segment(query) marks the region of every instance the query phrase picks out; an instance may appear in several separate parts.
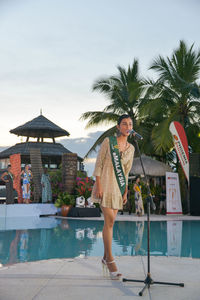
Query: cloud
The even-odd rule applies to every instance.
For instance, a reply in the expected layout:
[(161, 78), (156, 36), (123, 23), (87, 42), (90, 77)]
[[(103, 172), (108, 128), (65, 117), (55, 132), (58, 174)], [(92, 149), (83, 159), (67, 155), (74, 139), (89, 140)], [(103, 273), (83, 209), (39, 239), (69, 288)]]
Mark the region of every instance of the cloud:
[(0, 152), (1, 152), (8, 148), (10, 146), (0, 146)]
[[(88, 133), (90, 134), (86, 137), (74, 138), (61, 139), (59, 142), (65, 147), (69, 150), (73, 152), (78, 154), (79, 156), (84, 157), (89, 150), (96, 141), (103, 133), (103, 131), (96, 131), (98, 132)], [(96, 157), (96, 152), (94, 152), (90, 155), (91, 159), (92, 157)]]

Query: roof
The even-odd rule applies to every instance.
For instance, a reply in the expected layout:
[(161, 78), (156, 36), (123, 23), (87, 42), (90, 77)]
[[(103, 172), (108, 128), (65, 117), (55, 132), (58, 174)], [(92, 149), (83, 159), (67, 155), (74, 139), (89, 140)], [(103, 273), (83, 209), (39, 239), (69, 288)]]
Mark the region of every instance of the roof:
[[(146, 175), (155, 176), (165, 176), (166, 172), (173, 172), (173, 171), (168, 164), (167, 166), (165, 163), (155, 160), (150, 157), (143, 155), (141, 156), (142, 160), (144, 167), (144, 168)], [(140, 158), (138, 157), (136, 158), (134, 158), (133, 164), (131, 169), (130, 174), (138, 175), (142, 175), (143, 173), (142, 167), (141, 165)]]
[(33, 137), (37, 138), (40, 137), (47, 138), (51, 138), (63, 136), (67, 135), (67, 136), (71, 135), (68, 132), (55, 124), (42, 115), (39, 115), (39, 116), (28, 122), (11, 130), (10, 129), (10, 133), (17, 134), (15, 135), (22, 136)]
[[(70, 151), (61, 144), (59, 143), (36, 142), (27, 142), (25, 143), (18, 143), (15, 145), (1, 152), (0, 153), (0, 159), (3, 158), (8, 158), (10, 155), (19, 153), (22, 155), (30, 155), (30, 148), (39, 148), (42, 156), (62, 156), (62, 154), (67, 153), (73, 153)], [(83, 159), (80, 157), (77, 158), (82, 161)]]

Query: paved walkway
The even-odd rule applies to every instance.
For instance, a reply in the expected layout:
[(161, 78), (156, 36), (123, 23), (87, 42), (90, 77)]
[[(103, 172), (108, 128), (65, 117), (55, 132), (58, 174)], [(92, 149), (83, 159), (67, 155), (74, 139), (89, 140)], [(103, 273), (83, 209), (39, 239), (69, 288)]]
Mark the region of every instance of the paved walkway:
[[(152, 285), (151, 288), (144, 293), (143, 297), (138, 296), (139, 291), (144, 287), (143, 283), (132, 283), (111, 280), (103, 276), (99, 257), (91, 257), (87, 258), (82, 258), (40, 261), (29, 263), (22, 263), (8, 267), (4, 267), (0, 268), (0, 300), (59, 300), (70, 299), (89, 300), (132, 299), (169, 300), (200, 300), (200, 260), (184, 258), (166, 257), (151, 257), (151, 272), (152, 278), (156, 281), (184, 282), (185, 287), (174, 286)], [(146, 276), (146, 257), (126, 257), (117, 257), (116, 260), (119, 268), (126, 278), (131, 278), (144, 280)]]

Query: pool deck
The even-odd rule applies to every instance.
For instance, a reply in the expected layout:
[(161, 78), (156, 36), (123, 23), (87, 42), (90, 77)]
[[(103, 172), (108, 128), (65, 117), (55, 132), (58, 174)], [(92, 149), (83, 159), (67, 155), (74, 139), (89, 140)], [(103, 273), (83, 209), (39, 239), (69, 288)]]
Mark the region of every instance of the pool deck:
[[(200, 221), (200, 216), (182, 215), (163, 215), (151, 214), (150, 217), (150, 221), (187, 221), (196, 220)], [(146, 214), (143, 216), (139, 217), (135, 214), (133, 214), (129, 215), (126, 211), (122, 216), (120, 213), (117, 214), (116, 221), (145, 221), (147, 220), (147, 216)], [(73, 219), (88, 220), (92, 221), (95, 220), (103, 221), (103, 216), (101, 213), (101, 217), (97, 217), (91, 218), (92, 217), (76, 218), (69, 218), (60, 216), (56, 216), (56, 218), (65, 219)]]
[[(200, 259), (153, 256), (151, 259), (151, 276), (154, 281), (174, 282), (178, 283), (182, 282), (186, 285), (184, 287), (153, 284), (150, 289), (144, 292), (143, 297), (138, 296), (139, 291), (143, 288), (144, 284), (142, 283), (115, 281), (111, 280), (107, 277), (103, 276), (101, 263), (99, 257), (95, 257), (67, 259), (56, 259), (15, 264), (10, 266), (2, 266), (0, 269), (0, 300), (56, 300), (71, 299), (90, 300), (125, 299), (174, 300), (200, 300)], [(120, 271), (127, 278), (145, 280), (147, 269), (147, 258), (143, 256), (121, 256), (115, 258)], [(163, 220), (200, 220), (200, 217), (186, 216), (163, 216), (151, 215), (152, 221)], [(117, 215), (117, 220), (130, 221), (146, 220), (146, 217), (140, 217), (125, 215)]]

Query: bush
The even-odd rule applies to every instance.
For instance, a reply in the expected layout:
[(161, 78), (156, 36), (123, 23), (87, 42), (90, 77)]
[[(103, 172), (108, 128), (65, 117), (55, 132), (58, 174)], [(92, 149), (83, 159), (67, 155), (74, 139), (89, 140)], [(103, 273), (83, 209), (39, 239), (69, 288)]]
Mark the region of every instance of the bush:
[(63, 191), (62, 176), (62, 171), (61, 169), (57, 169), (57, 170), (50, 171), (49, 173), (51, 182), (52, 192), (52, 196), (55, 201), (57, 199), (59, 194)]
[(66, 192), (63, 192), (59, 193), (57, 200), (55, 202), (55, 206), (58, 207), (62, 207), (64, 205), (70, 205), (74, 206), (75, 204), (75, 197), (74, 195), (70, 195), (70, 194)]

